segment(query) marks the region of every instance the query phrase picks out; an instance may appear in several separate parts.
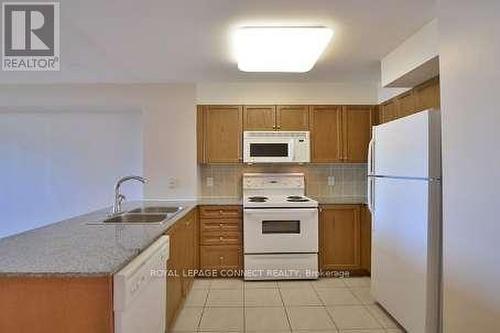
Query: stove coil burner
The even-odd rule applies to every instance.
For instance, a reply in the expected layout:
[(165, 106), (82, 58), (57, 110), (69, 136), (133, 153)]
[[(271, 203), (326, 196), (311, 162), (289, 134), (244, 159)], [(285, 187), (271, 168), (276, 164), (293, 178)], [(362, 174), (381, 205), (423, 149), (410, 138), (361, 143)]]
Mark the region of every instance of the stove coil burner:
[(288, 196), (287, 199), (288, 202), (306, 202), (310, 200), (306, 198), (301, 196)]
[(267, 197), (259, 196), (255, 196), (253, 197), (249, 197), (249, 202), (265, 202), (269, 199)]

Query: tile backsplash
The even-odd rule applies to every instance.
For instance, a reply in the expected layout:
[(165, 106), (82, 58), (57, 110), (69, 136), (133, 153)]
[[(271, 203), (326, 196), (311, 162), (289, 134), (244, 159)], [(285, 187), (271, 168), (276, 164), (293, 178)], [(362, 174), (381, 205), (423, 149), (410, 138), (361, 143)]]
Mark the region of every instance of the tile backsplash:
[(312, 164), (308, 165), (295, 165), (293, 166), (281, 165), (206, 165), (200, 166), (201, 181), (200, 188), (201, 197), (241, 197), (242, 193), (242, 175), (246, 172), (282, 173), (289, 172), (301, 172), (305, 174), (306, 180), (306, 193), (308, 196), (321, 197), (366, 197), (367, 179), (366, 164)]

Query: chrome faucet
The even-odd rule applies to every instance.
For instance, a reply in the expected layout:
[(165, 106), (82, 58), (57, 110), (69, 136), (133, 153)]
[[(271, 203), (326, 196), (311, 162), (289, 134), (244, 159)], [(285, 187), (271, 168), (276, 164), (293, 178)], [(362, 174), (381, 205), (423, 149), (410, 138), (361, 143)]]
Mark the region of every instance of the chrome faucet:
[(125, 182), (130, 180), (134, 180), (142, 182), (144, 185), (147, 181), (147, 179), (143, 177), (139, 176), (125, 176), (127, 177), (123, 177), (118, 180), (115, 186), (115, 195), (112, 212), (113, 215), (119, 214), (121, 211), (121, 207), (123, 202), (126, 198), (125, 195), (121, 194), (120, 192), (120, 188), (121, 184)]

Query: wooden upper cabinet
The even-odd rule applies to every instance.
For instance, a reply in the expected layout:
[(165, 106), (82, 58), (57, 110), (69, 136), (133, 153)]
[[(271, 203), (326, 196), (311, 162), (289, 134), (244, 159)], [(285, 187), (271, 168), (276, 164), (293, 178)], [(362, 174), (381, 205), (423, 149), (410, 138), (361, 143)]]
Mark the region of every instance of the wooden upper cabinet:
[(367, 163), (368, 147), (371, 136), (371, 131), (373, 112), (373, 106), (345, 106), (343, 111), (342, 118), (343, 149), (342, 156), (343, 162), (363, 163)]
[(253, 130), (257, 131), (264, 130), (274, 130), (276, 126), (276, 107), (273, 105), (256, 105), (254, 106), (244, 106), (243, 113), (244, 120), (243, 123), (244, 130)]
[(397, 117), (399, 118), (407, 116), (412, 114), (416, 112), (415, 97), (415, 96), (412, 90), (409, 91), (404, 93), (400, 95), (396, 98), (397, 112)]
[(320, 248), (319, 252), (320, 260), (320, 270), (352, 270), (361, 269), (361, 248), (360, 215), (360, 205), (335, 205), (321, 207), (320, 212)]
[(437, 77), (430, 80), (415, 88), (415, 98), (416, 110), (417, 112), (425, 110), (431, 108), (440, 108), (440, 91), (439, 78)]
[(303, 131), (308, 130), (309, 126), (309, 122), (308, 107), (305, 105), (278, 105), (276, 111), (276, 120), (277, 118), (276, 127), (277, 130), (294, 131)]
[(379, 122), (381, 123), (385, 123), (389, 121), (393, 120), (397, 118), (396, 113), (396, 104), (394, 100), (389, 100), (389, 101), (382, 103), (379, 108)]
[(340, 162), (342, 158), (341, 133), (342, 121), (341, 122), (342, 107), (340, 106), (328, 105), (330, 106), (311, 106), (309, 113), (309, 123), (311, 134), (311, 162), (325, 163), (332, 162)]
[(201, 163), (239, 163), (242, 159), (242, 106), (217, 106), (203, 106), (199, 120), (202, 124), (198, 129), (198, 136), (202, 138), (198, 142), (202, 150), (197, 152)]

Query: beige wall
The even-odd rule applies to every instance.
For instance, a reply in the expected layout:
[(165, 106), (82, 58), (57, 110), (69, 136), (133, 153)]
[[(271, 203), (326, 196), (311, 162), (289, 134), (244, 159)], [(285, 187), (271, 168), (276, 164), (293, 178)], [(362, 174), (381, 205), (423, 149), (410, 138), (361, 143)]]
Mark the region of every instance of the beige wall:
[[(20, 107), (27, 110), (48, 109), (102, 110), (142, 110), (144, 127), (143, 132), (144, 175), (151, 181), (145, 186), (144, 192), (145, 198), (171, 198), (180, 199), (196, 197), (198, 184), (196, 158), (196, 117), (195, 108), (196, 92), (195, 85), (185, 84), (130, 85), (93, 84), (89, 85), (0, 85), (0, 111)], [(173, 180), (174, 186), (170, 186), (169, 180)]]
[[(438, 21), (435, 19), (425, 25), (411, 36), (395, 49), (385, 56), (381, 61), (381, 85), (384, 87), (388, 86), (401, 87), (411, 87), (437, 75), (438, 66), (425, 66), (425, 64), (438, 57)], [(412, 75), (408, 74), (420, 68), (421, 74), (415, 73)], [(416, 80), (421, 82), (414, 82)]]
[(454, 333), (485, 332), (500, 332), (500, 240), (500, 220), (499, 216), (500, 198), (500, 117), (498, 92), (500, 85), (500, 44), (498, 38), (500, 27), (500, 0), (473, 1), (467, 0), (440, 0), (438, 11), (439, 22), (441, 103), (443, 123), (443, 178), (444, 240), (444, 332)]
[(204, 104), (312, 104), (377, 104), (377, 85), (369, 83), (289, 83), (254, 82), (256, 83), (205, 83), (197, 84), (197, 103)]

